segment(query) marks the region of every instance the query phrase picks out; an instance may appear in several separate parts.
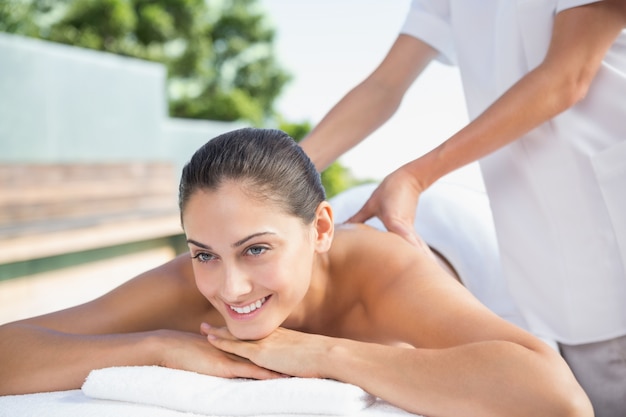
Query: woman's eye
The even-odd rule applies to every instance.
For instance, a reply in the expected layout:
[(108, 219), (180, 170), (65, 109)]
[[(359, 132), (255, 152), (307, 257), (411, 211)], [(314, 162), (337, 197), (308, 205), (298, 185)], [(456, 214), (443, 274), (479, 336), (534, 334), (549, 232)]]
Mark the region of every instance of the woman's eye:
[(258, 256), (265, 252), (267, 249), (267, 248), (259, 246), (255, 246), (253, 247), (252, 247), (247, 250), (248, 254), (252, 255), (253, 256)]
[(194, 256), (193, 257), (193, 258), (198, 260), (199, 262), (204, 263), (208, 262), (214, 259), (216, 257), (208, 253), (199, 253)]

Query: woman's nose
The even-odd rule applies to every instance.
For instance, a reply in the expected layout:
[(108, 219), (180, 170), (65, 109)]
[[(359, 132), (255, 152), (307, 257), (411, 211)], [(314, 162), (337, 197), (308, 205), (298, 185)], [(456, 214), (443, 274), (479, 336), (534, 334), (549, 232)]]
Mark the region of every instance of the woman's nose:
[(241, 300), (251, 293), (253, 286), (246, 273), (237, 268), (230, 268), (225, 275), (222, 284), (222, 296), (225, 301), (234, 302)]

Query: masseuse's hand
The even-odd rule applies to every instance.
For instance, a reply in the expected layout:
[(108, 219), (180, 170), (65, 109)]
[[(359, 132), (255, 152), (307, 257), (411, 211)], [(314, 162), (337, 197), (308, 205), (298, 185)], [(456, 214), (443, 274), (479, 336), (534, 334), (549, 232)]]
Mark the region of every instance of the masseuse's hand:
[(263, 339), (250, 341), (239, 340), (230, 333), (226, 327), (220, 328), (208, 328), (202, 331), (207, 333), (207, 339), (212, 345), (221, 350), (247, 359), (261, 367), (266, 368), (285, 375), (309, 378), (323, 378), (319, 368), (327, 352), (325, 342), (328, 338), (318, 335), (304, 333), (283, 328), (279, 328)]
[(188, 333), (178, 331), (162, 330), (158, 332), (159, 342), (164, 344), (159, 351), (162, 356), (160, 365), (165, 367), (191, 371), (204, 374), (228, 378), (236, 378), (269, 379), (283, 376), (258, 366), (246, 358), (234, 355), (218, 349), (207, 342), (206, 335)]
[(428, 251), (426, 244), (417, 236), (414, 227), (415, 212), (420, 194), (423, 190), (414, 177), (406, 168), (402, 167), (386, 177), (373, 193), (363, 207), (346, 222), (353, 223), (363, 223), (376, 215), (389, 231), (397, 234), (415, 246)]

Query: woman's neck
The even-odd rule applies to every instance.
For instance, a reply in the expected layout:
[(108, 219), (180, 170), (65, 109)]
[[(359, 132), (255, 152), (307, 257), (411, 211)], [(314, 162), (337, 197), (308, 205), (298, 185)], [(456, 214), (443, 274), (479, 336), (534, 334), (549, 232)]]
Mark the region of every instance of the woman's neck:
[(326, 318), (334, 315), (332, 303), (329, 298), (333, 297), (332, 284), (330, 278), (329, 258), (327, 253), (317, 255), (313, 263), (310, 282), (308, 290), (304, 297), (297, 307), (289, 316), (282, 325), (285, 327), (302, 331), (313, 331), (322, 326)]

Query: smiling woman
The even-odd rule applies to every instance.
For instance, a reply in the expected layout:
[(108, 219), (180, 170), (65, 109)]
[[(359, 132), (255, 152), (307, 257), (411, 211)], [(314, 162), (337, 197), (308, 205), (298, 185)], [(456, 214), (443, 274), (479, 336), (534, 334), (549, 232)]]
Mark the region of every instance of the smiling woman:
[(217, 376), (265, 379), (289, 376), (327, 378), (353, 384), (408, 411), (428, 415), (457, 416), (471, 409), (475, 414), (516, 416), (541, 415), (588, 416), (592, 414), (587, 398), (558, 354), (533, 336), (493, 314), (437, 263), (429, 249), (419, 250), (395, 235), (362, 225), (335, 228), (332, 208), (325, 198), (319, 177), (309, 159), (290, 137), (280, 131), (247, 128), (227, 133), (204, 144), (184, 169), (180, 186), (181, 217), (190, 252), (139, 276), (101, 298), (71, 309), (6, 325), (0, 328), (0, 394), (20, 393), (77, 388), (92, 369), (125, 365), (157, 365)]
[[(197, 287), (226, 320), (229, 328), (234, 335), (243, 339), (259, 339), (268, 335), (295, 311), (307, 292), (309, 286), (314, 253), (326, 253), (332, 238), (332, 215), (317, 172), (300, 147), (284, 134), (269, 130), (252, 130), (244, 129), (214, 139), (197, 151), (183, 171), (180, 188), (180, 206), (183, 226), (188, 239)], [(268, 311), (258, 320), (254, 320), (263, 311)]]

